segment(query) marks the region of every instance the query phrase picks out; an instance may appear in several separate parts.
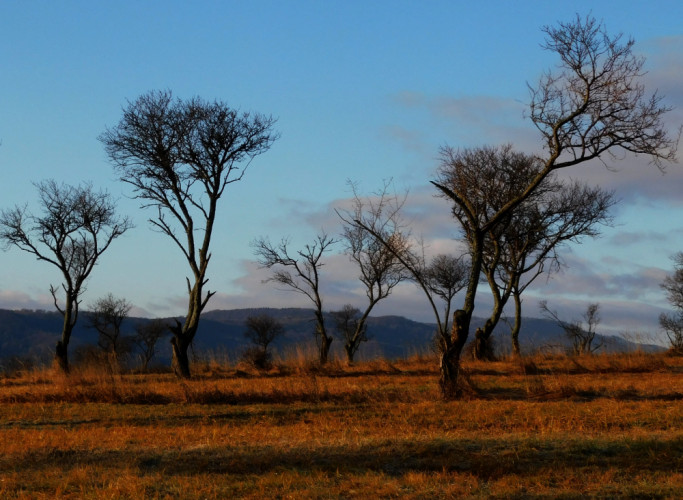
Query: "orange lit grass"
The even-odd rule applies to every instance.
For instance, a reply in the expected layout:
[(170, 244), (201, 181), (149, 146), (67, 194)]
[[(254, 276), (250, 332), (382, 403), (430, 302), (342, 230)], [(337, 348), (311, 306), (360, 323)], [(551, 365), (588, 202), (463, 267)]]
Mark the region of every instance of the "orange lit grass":
[(392, 363), (381, 361), (346, 367), (338, 363), (323, 371), (308, 365), (285, 365), (265, 375), (232, 366), (205, 366), (196, 379), (182, 384), (168, 374), (140, 375), (109, 375), (94, 371), (75, 374), (70, 380), (54, 379), (48, 371), (0, 381), (0, 497), (145, 498), (181, 497), (196, 498), (247, 497), (399, 497), (579, 495), (677, 497), (683, 487), (682, 359), (662, 356), (630, 355), (577, 358), (552, 357), (465, 364), (474, 389), (465, 401), (439, 401), (434, 360), (421, 359)]

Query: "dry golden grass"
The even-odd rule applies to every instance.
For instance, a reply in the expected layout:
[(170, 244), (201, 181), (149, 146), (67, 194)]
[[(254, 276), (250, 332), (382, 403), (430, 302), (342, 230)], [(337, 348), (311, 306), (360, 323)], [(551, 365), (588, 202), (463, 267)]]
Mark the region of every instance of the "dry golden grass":
[(75, 373), (66, 379), (46, 370), (0, 380), (0, 498), (310, 498), (609, 497), (681, 498), (683, 491), (683, 358), (636, 354), (577, 358), (541, 357), (464, 365), (473, 388), (466, 400), (447, 402), (439, 400), (435, 360), (422, 357), (398, 362), (375, 361), (348, 367), (336, 362), (323, 370), (298, 356), (266, 373), (215, 362), (203, 364), (193, 380), (181, 383), (170, 374), (118, 375), (90, 369)]

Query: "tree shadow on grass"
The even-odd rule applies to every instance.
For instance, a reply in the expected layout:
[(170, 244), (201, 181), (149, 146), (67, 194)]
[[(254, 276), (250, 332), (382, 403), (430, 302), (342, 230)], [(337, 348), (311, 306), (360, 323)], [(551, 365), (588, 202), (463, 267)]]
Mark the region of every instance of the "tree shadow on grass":
[(665, 441), (650, 439), (633, 440), (579, 439), (568, 441), (560, 439), (540, 440), (531, 438), (522, 440), (479, 439), (435, 439), (427, 441), (399, 440), (378, 442), (355, 446), (328, 446), (304, 447), (283, 450), (269, 446), (223, 447), (207, 447), (158, 452), (115, 450), (98, 451), (88, 450), (51, 450), (28, 453), (19, 458), (0, 458), (0, 471), (20, 473), (58, 467), (65, 471), (84, 466), (103, 466), (108, 469), (136, 467), (141, 475), (163, 472), (165, 476), (184, 476), (198, 474), (254, 475), (275, 471), (292, 470), (302, 473), (322, 472), (327, 473), (361, 473), (372, 471), (398, 477), (411, 472), (468, 472), (484, 480), (490, 480), (511, 474), (526, 476), (549, 470), (578, 469), (589, 467), (600, 470), (636, 470), (640, 473), (673, 472), (679, 467), (683, 450), (683, 439)]

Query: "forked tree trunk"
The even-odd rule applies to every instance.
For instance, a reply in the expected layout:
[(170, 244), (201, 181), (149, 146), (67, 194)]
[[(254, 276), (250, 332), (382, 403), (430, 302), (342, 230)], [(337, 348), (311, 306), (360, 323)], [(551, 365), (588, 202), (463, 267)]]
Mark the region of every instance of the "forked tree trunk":
[(353, 345), (349, 343), (348, 343), (344, 345), (344, 346), (347, 357), (347, 363), (348, 365), (352, 365), (354, 361), (355, 350)]

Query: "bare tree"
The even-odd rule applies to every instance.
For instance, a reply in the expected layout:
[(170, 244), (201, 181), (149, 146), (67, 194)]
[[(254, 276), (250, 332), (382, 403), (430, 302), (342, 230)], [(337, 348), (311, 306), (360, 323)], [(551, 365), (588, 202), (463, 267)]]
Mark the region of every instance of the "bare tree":
[(347, 355), (347, 360), (348, 364), (352, 364), (356, 353), (361, 343), (369, 340), (367, 333), (367, 321), (361, 322), (363, 319), (360, 309), (348, 304), (343, 306), (340, 310), (329, 312), (332, 317), (335, 331), (338, 337), (344, 344), (344, 348)]
[(660, 325), (664, 330), (669, 340), (672, 351), (678, 354), (683, 354), (683, 252), (679, 252), (671, 258), (674, 262), (674, 271), (673, 275), (667, 276), (661, 286), (666, 291), (668, 300), (675, 310), (674, 314), (668, 314), (662, 313), (659, 319)]
[[(564, 182), (557, 180), (551, 175), (544, 180), (536, 191), (515, 210), (498, 228), (487, 235), (485, 241), (482, 268), (493, 294), (494, 304), (491, 315), (479, 333), (477, 347), (487, 342), (500, 319), (507, 302), (512, 295), (515, 306), (515, 318), (510, 332), (514, 354), (520, 355), (519, 336), (522, 321), (521, 310), (521, 295), (536, 278), (545, 272), (558, 272), (562, 263), (558, 251), (564, 243), (580, 241), (583, 236), (593, 237), (599, 234), (598, 225), (609, 225), (612, 220), (608, 212), (616, 202), (613, 192), (591, 187), (578, 181)], [(475, 350), (475, 356), (481, 360), (483, 353)]]
[(262, 237), (252, 242), (260, 266), (270, 269), (274, 268), (272, 275), (266, 282), (274, 282), (283, 285), (289, 289), (308, 297), (314, 305), (315, 324), (315, 335), (319, 349), (319, 362), (323, 364), (327, 363), (330, 348), (333, 338), (326, 329), (323, 311), (323, 303), (320, 291), (320, 270), (324, 264), (322, 260), (323, 256), (338, 240), (329, 236), (323, 232), (317, 236), (313, 243), (305, 245), (304, 249), (296, 251), (296, 255), (290, 255), (288, 239), (282, 239), (278, 245), (272, 244), (269, 239)]
[(99, 136), (122, 181), (132, 186), (136, 197), (142, 200), (142, 207), (156, 208), (156, 216), (149, 220), (154, 229), (169, 237), (185, 256), (192, 272), (192, 278), (187, 277), (188, 309), (184, 323), (177, 322), (172, 328), (173, 365), (177, 375), (183, 378), (190, 378), (188, 349), (196, 334), (202, 312), (214, 292), (203, 290), (208, 281), (207, 270), (211, 256), (210, 245), (220, 200), (227, 186), (242, 179), (247, 167), (255, 157), (267, 151), (278, 137), (272, 130), (275, 120), (269, 116), (238, 112), (220, 101), (209, 102), (196, 98), (185, 101), (173, 98), (170, 90), (146, 93), (128, 104), (118, 125)]
[(246, 329), (243, 335), (252, 342), (256, 347), (256, 351), (247, 351), (246, 357), (259, 368), (263, 369), (268, 368), (271, 364), (272, 355), (269, 351), (269, 347), (274, 340), (284, 335), (284, 326), (272, 316), (264, 314), (253, 316), (248, 316), (246, 320)]
[(138, 346), (143, 364), (142, 370), (146, 372), (149, 368), (149, 364), (156, 354), (158, 342), (161, 338), (170, 332), (168, 323), (160, 319), (152, 319), (152, 320), (136, 325), (136, 333), (132, 341)]
[(572, 344), (572, 353), (576, 355), (587, 354), (591, 354), (603, 346), (602, 342), (594, 344), (597, 326), (600, 322), (599, 307), (599, 303), (592, 303), (588, 305), (583, 317), (586, 326), (580, 321), (567, 322), (559, 318), (558, 313), (549, 309), (546, 300), (539, 302), (540, 311), (551, 319), (556, 321)]
[[(443, 195), (462, 211), (472, 228), (476, 228), (470, 246), (472, 262), (470, 278), (459, 323), (452, 327), (461, 332), (461, 337), (454, 335), (453, 366), (458, 367), (460, 352), (468, 335), (482, 263), (483, 239), (485, 234), (494, 229), (531, 195), (551, 172), (595, 159), (606, 163), (605, 156), (614, 159), (629, 153), (646, 155), (662, 169), (664, 162), (675, 161), (678, 139), (670, 138), (663, 116), (669, 111), (658, 95), (646, 96), (644, 87), (638, 80), (642, 76), (644, 60), (632, 54), (633, 40), (621, 41), (622, 36), (610, 37), (602, 24), (590, 17), (583, 19), (577, 16), (575, 21), (544, 28), (546, 39), (544, 47), (558, 55), (560, 61), (557, 70), (546, 72), (535, 87), (530, 86), (530, 118), (541, 134), (545, 152), (542, 158), (526, 157), (536, 164), (535, 173), (521, 182), (515, 181), (515, 193), (483, 219), (480, 208), (486, 197), (471, 190), (468, 181), (477, 182), (467, 171), (476, 172), (476, 164), (489, 168), (497, 164), (502, 167), (501, 160), (516, 162), (517, 154), (502, 148), (456, 151), (449, 147), (442, 148), (438, 179), (432, 182)], [(452, 369), (452, 379), (443, 382), (446, 397), (458, 394), (457, 369)], [(504, 185), (499, 185), (500, 189), (509, 189)]]
[(3, 211), (0, 217), (0, 239), (8, 246), (14, 246), (33, 255), (39, 260), (47, 262), (58, 268), (64, 279), (61, 286), (65, 296), (64, 304), (60, 305), (58, 298), (59, 288), (51, 284), (50, 291), (56, 308), (63, 317), (61, 339), (56, 343), (55, 359), (60, 369), (65, 373), (69, 372), (68, 346), (73, 328), (78, 318), (80, 299), (85, 290), (85, 284), (99, 258), (109, 247), (112, 241), (126, 232), (132, 225), (129, 219), (118, 217), (115, 212), (115, 202), (106, 191), (95, 191), (90, 184), (75, 186), (60, 184), (53, 180), (47, 180), (35, 184), (40, 198), (41, 215), (33, 215), (25, 206)]
[(454, 316), (451, 334), (444, 337), (444, 359), (442, 364), (441, 385), (444, 397), (448, 398), (459, 396), (460, 388), (457, 381), (461, 354), (469, 335), (470, 324), (475, 304), (475, 299), (483, 268), (486, 237), (492, 233), (500, 233), (500, 228), (505, 226), (520, 203), (534, 192), (527, 187), (535, 181), (538, 185), (544, 177), (537, 180), (539, 173), (544, 171), (543, 162), (537, 157), (514, 151), (510, 144), (500, 147), (484, 147), (472, 149), (455, 150), (449, 147), (442, 147), (437, 180), (431, 182), (440, 190), (440, 195), (451, 202), (451, 209), (464, 234), (470, 258), (470, 266), (463, 307)]
[[(352, 262), (356, 264), (360, 272), (359, 279), (364, 286), (368, 302), (367, 306), (354, 323), (356, 331), (344, 333), (343, 337), (348, 363), (353, 363), (353, 358), (361, 343), (367, 340), (367, 319), (376, 304), (390, 295), (392, 291), (398, 284), (409, 276), (404, 267), (390, 250), (364, 229), (352, 222), (362, 216), (364, 207), (361, 199), (357, 194), (356, 185), (349, 183), (354, 194), (353, 209), (345, 211), (336, 210), (344, 224), (342, 238), (346, 253)], [(387, 192), (388, 184), (385, 184), (383, 192)], [(344, 332), (351, 323), (346, 322)]]
[(101, 349), (112, 356), (114, 362), (117, 367), (121, 356), (126, 354), (130, 351), (131, 345), (121, 334), (121, 328), (123, 321), (127, 318), (132, 306), (125, 298), (115, 298), (110, 292), (109, 294), (97, 300), (91, 307), (90, 313), (87, 317), (88, 326), (96, 330), (99, 334), (98, 345)]

